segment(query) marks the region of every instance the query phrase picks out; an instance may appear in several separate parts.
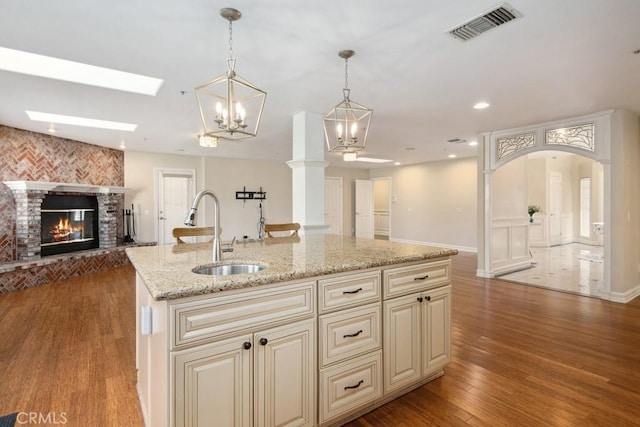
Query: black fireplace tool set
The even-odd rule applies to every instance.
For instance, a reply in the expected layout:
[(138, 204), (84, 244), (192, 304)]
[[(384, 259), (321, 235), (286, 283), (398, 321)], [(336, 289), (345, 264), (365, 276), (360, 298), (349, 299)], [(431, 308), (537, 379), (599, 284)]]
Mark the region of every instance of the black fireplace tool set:
[(133, 203), (131, 209), (123, 209), (123, 220), (124, 234), (123, 243), (135, 243), (133, 236), (135, 236), (135, 227), (134, 208)]

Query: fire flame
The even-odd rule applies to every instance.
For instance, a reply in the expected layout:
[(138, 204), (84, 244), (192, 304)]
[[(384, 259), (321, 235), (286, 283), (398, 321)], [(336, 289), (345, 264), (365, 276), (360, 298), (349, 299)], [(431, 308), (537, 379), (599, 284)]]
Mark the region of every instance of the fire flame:
[(75, 227), (74, 228), (68, 218), (60, 218), (58, 224), (50, 228), (50, 232), (53, 237), (54, 241), (59, 241), (67, 239), (72, 233), (76, 233), (78, 232), (83, 233), (83, 229), (82, 225)]

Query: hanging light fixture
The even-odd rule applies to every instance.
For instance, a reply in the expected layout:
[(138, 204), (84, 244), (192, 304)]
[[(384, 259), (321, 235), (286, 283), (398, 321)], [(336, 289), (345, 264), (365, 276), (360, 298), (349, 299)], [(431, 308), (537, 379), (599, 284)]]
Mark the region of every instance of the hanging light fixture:
[(242, 15), (238, 10), (231, 8), (223, 8), (220, 12), (221, 16), (229, 22), (229, 57), (227, 61), (227, 72), (200, 86), (195, 88), (196, 95), (204, 128), (205, 136), (216, 137), (234, 140), (252, 137), (256, 137), (267, 93), (239, 76), (235, 72), (235, 59), (233, 55), (232, 23), (240, 19)]
[(357, 103), (350, 99), (350, 89), (348, 89), (348, 60), (356, 53), (352, 50), (342, 50), (337, 54), (345, 60), (345, 86), (343, 90), (344, 99), (325, 115), (324, 122), (325, 138), (330, 152), (343, 152), (343, 160), (348, 161), (356, 160), (357, 152), (365, 148), (370, 122), (373, 110)]

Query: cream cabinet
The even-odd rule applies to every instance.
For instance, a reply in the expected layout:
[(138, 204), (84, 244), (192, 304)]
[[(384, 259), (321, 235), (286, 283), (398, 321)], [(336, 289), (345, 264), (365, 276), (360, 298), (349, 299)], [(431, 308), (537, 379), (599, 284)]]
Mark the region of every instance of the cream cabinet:
[(385, 393), (396, 391), (417, 382), (442, 368), (450, 361), (451, 349), (450, 337), (451, 311), (450, 307), (451, 293), (451, 285), (396, 298), (383, 302), (383, 306), (385, 322), (384, 327), (384, 379)]
[[(137, 352), (138, 386), (145, 423), (149, 426), (218, 426), (222, 427), (311, 426), (316, 425), (317, 403), (317, 350), (316, 281), (310, 280), (168, 301), (156, 301), (151, 298), (139, 275), (137, 279), (138, 328)], [(146, 323), (153, 325), (145, 332), (141, 326), (144, 311), (152, 312)]]
[(385, 394), (397, 392), (438, 373), (450, 361), (451, 353), (450, 331), (451, 313), (450, 261), (446, 260), (391, 269), (383, 271), (385, 300), (383, 306), (384, 390)]
[(313, 426), (315, 419), (315, 356), (315, 320), (306, 320), (282, 327), (269, 329), (249, 335), (245, 335), (176, 353), (172, 358), (175, 382), (175, 423), (176, 427), (189, 426)]
[(251, 406), (253, 377), (252, 361), (253, 357), (253, 335), (244, 335), (220, 342), (211, 343), (205, 346), (176, 353), (172, 357), (175, 382), (175, 426), (198, 426), (213, 425), (250, 427), (252, 420)]
[(370, 272), (343, 275), (318, 281), (320, 312), (325, 313), (319, 316), (319, 405), (318, 424), (323, 425), (332, 424), (344, 417), (364, 407), (371, 407), (376, 400), (382, 397), (382, 330), (380, 270), (368, 271)]

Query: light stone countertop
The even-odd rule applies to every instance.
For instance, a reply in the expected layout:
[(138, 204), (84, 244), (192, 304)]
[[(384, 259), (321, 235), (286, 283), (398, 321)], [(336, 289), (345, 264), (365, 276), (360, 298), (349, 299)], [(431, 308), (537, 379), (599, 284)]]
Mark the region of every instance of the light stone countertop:
[(306, 235), (299, 238), (273, 238), (248, 243), (236, 242), (233, 252), (223, 253), (223, 263), (258, 263), (267, 265), (266, 269), (256, 273), (221, 276), (195, 274), (190, 270), (197, 266), (211, 264), (212, 256), (211, 243), (206, 243), (127, 248), (126, 253), (147, 287), (152, 297), (157, 300), (168, 300), (191, 296), (244, 288), (375, 267), (448, 257), (457, 254), (458, 250), (420, 245), (334, 235)]

